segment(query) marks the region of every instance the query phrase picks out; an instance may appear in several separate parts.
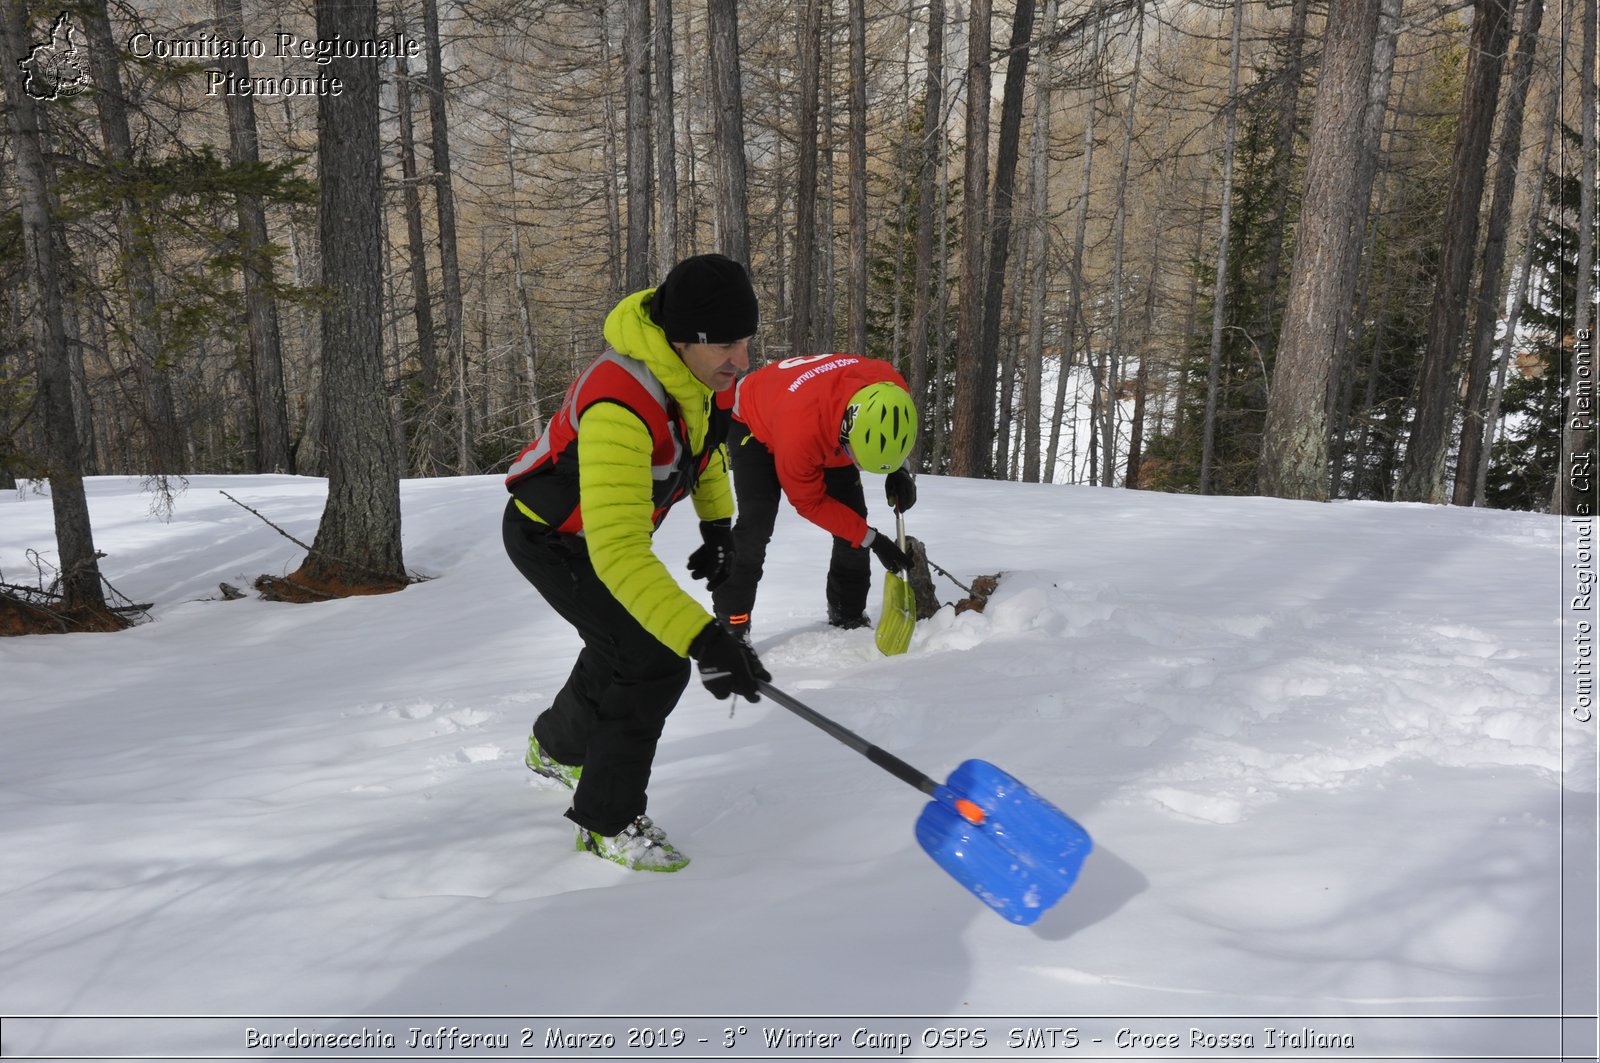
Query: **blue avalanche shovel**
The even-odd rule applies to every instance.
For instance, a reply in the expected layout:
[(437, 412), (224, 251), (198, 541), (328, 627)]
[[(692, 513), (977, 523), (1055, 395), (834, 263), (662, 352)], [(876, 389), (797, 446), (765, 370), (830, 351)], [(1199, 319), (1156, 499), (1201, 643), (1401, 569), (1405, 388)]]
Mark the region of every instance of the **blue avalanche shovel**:
[(762, 681), (761, 692), (932, 799), (918, 818), (915, 831), (919, 844), (946, 872), (1009, 922), (1031, 926), (1069, 891), (1093, 845), (1086, 829), (1017, 779), (985, 760), (965, 760), (942, 785), (894, 755), (869, 742), (770, 684)]

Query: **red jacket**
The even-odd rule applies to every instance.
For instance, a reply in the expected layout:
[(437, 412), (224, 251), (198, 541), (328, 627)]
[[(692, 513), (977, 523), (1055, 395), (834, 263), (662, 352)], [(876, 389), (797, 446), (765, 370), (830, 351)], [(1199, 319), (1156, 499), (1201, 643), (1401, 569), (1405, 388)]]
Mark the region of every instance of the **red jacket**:
[(838, 439), (848, 400), (863, 387), (886, 381), (906, 388), (905, 380), (888, 362), (849, 354), (826, 354), (785, 359), (751, 372), (738, 382), (733, 397), (733, 417), (747, 425), (753, 437), (773, 452), (779, 482), (790, 503), (804, 518), (859, 547), (869, 530), (865, 518), (826, 494), (822, 472), (825, 467), (842, 467), (854, 464)]

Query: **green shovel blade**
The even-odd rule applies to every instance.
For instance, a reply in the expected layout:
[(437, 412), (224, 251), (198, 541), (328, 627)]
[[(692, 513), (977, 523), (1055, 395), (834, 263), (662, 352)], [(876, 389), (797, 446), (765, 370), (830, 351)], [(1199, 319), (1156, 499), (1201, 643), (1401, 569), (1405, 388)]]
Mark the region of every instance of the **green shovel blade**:
[(886, 573), (885, 578), (883, 604), (875, 635), (876, 645), (884, 655), (897, 655), (906, 652), (909, 647), (916, 619), (916, 607), (914, 591), (908, 582), (896, 573)]

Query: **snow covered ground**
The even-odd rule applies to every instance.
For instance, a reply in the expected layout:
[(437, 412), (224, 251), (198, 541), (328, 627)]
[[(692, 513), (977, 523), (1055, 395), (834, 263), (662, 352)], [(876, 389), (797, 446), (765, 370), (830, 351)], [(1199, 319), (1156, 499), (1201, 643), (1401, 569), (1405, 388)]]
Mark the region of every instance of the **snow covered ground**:
[[(1594, 1034), (1595, 999), (1595, 736), (1562, 706), (1561, 520), (1546, 516), (1418, 506), (1191, 497), (926, 477), (907, 529), (958, 576), (1005, 573), (987, 611), (922, 621), (906, 656), (880, 657), (868, 631), (838, 632), (822, 623), (826, 535), (784, 510), (755, 615), (757, 647), (780, 687), (940, 779), (968, 756), (996, 762), (1085, 824), (1097, 843), (1074, 890), (1031, 929), (996, 918), (918, 850), (911, 829), (924, 798), (779, 706), (717, 703), (695, 682), (666, 727), (649, 811), (694, 862), (677, 875), (634, 874), (574, 851), (564, 792), (521, 765), (527, 727), (563, 681), (578, 642), (506, 562), (497, 525), (505, 497), (496, 476), (403, 484), (406, 563), (432, 579), (395, 595), (304, 606), (221, 599), (217, 586), (293, 569), (303, 552), (221, 494), (223, 489), (309, 542), (323, 506), (324, 482), (294, 477), (194, 477), (168, 522), (153, 517), (136, 479), (92, 479), (89, 494), (104, 574), (131, 600), (155, 603), (154, 622), (120, 634), (0, 639), (0, 1000), (5, 1054), (322, 1059), (306, 1036), (393, 1037), (327, 1057), (575, 1056), (1136, 1058), (1558, 1055), (1593, 1056)], [(54, 554), (49, 499), (24, 491), (0, 499), (0, 580), (29, 581), (28, 549)], [(656, 542), (675, 573), (699, 538), (689, 513), (670, 516)], [(606, 1029), (616, 1048), (579, 1048), (573, 1040)], [(509, 1050), (464, 1040), (506, 1028)]]

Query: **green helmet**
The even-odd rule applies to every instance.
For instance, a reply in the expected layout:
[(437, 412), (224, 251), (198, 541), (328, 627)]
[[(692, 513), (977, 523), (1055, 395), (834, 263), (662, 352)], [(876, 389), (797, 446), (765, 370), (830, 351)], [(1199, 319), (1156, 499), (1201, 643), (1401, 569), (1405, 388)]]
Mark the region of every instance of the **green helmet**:
[(917, 415), (912, 399), (904, 389), (890, 382), (878, 382), (857, 391), (846, 406), (839, 436), (861, 469), (885, 474), (900, 469), (914, 444), (917, 434)]

